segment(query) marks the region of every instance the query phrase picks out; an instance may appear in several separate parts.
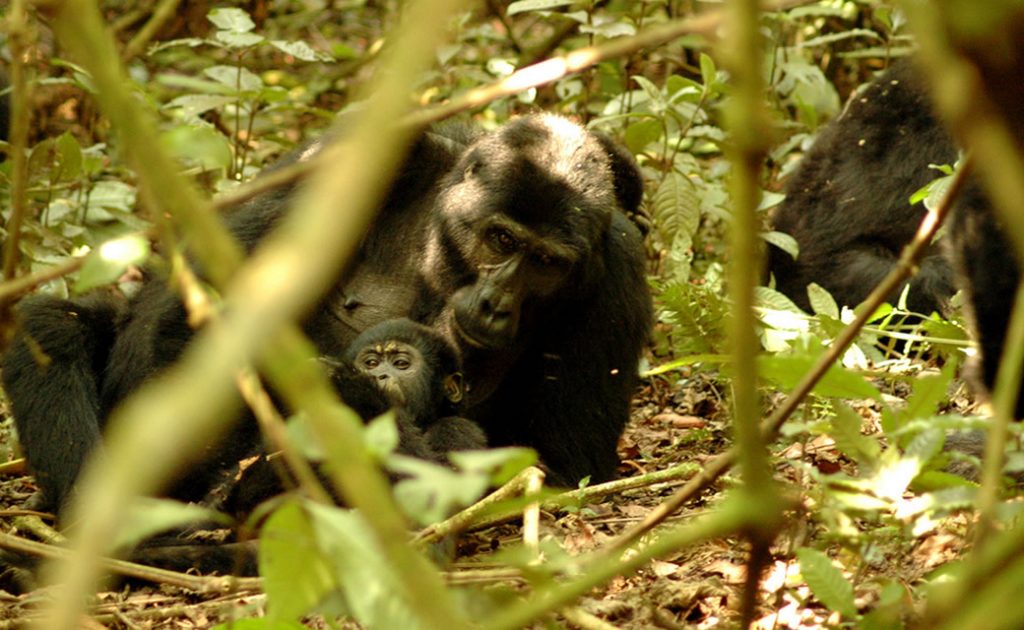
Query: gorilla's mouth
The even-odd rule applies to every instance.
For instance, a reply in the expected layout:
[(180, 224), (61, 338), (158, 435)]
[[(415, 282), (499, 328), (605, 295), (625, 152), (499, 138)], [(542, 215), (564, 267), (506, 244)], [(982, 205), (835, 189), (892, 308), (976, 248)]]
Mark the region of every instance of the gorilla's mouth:
[(462, 342), (475, 349), (482, 350), (490, 350), (495, 349), (493, 344), (470, 333), (460, 322), (458, 316), (452, 317), (452, 328), (457, 338)]

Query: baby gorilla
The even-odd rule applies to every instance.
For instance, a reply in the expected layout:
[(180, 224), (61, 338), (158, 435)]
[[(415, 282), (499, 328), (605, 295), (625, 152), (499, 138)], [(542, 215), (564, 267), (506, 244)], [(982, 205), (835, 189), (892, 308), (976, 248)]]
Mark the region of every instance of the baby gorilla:
[[(332, 368), (331, 375), (336, 390), (344, 401), (365, 417), (373, 411), (364, 406), (368, 394), (365, 390), (366, 377), (381, 392), (396, 411), (400, 432), (407, 432), (414, 428), (423, 431), (424, 451), (409, 453), (426, 459), (439, 460), (449, 451), (478, 449), (486, 447), (486, 439), (480, 427), (473, 422), (458, 416), (466, 391), (459, 358), (454, 347), (435, 330), (403, 318), (384, 321), (366, 330), (353, 341), (340, 362), (327, 358), (320, 359)], [(402, 445), (412, 451), (418, 441), (414, 436), (403, 435)]]
[[(340, 398), (364, 420), (370, 420), (393, 408), (399, 437), (398, 453), (444, 464), (450, 451), (482, 449), (486, 447), (486, 436), (475, 422), (458, 416), (465, 393), (459, 358), (453, 346), (434, 330), (403, 318), (384, 321), (368, 329), (355, 339), (340, 360), (333, 357), (321, 357), (320, 361), (327, 367), (333, 385)], [(246, 469), (230, 490), (223, 509), (239, 518), (245, 518), (260, 503), (284, 491), (280, 471), (272, 458), (261, 457)]]

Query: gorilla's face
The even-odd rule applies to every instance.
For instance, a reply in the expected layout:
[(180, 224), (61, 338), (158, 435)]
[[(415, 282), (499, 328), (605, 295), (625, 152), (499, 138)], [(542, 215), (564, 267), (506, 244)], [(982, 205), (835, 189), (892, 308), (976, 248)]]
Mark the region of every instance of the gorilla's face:
[(450, 297), (443, 318), (460, 344), (477, 349), (500, 350), (516, 346), (533, 324), (524, 324), (539, 303), (547, 314), (553, 301), (572, 296), (586, 285), (589, 276), (600, 273), (600, 256), (594, 255), (606, 237), (612, 210), (617, 204), (608, 155), (595, 137), (580, 127), (555, 115), (521, 118), (469, 147), (445, 184), (438, 200), (438, 216), (423, 267), (423, 277)]

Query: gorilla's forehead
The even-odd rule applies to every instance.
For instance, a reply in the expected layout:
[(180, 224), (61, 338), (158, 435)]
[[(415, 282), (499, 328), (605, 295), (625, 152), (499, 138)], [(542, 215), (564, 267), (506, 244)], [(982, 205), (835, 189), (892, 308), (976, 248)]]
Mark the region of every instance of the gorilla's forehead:
[(481, 142), (470, 153), (470, 161), (482, 164), (481, 179), (490, 201), (524, 224), (574, 231), (594, 227), (601, 229), (606, 225), (616, 201), (609, 157), (602, 146), (593, 135), (575, 123), (559, 116), (544, 114), (515, 119)]

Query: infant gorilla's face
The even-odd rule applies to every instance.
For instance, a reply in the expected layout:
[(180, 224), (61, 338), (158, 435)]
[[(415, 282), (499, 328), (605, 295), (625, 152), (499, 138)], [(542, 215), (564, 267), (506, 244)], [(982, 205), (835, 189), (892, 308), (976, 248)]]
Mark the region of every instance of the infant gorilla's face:
[(416, 393), (422, 385), (424, 364), (423, 356), (416, 347), (400, 341), (390, 340), (372, 344), (358, 351), (355, 362), (355, 367), (373, 378), (375, 382), (388, 397), (395, 406), (405, 406), (410, 394)]

